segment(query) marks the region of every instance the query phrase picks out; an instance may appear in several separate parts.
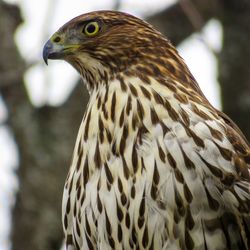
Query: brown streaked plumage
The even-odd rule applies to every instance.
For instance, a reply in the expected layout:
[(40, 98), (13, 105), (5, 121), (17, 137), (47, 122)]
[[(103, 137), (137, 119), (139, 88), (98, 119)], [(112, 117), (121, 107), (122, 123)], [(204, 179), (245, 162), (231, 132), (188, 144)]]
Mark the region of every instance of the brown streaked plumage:
[(250, 151), (249, 144), (240, 130), (225, 114), (212, 107), (203, 94), (193, 76), (176, 50), (165, 37), (146, 22), (125, 13), (110, 11), (99, 11), (82, 15), (73, 19), (57, 31), (45, 45), (43, 55), (46, 62), (50, 59), (63, 59), (75, 67), (82, 77), (90, 93), (90, 100), (78, 134), (72, 162), (66, 181), (63, 198), (63, 225), (67, 247), (77, 249), (208, 249), (250, 249)]

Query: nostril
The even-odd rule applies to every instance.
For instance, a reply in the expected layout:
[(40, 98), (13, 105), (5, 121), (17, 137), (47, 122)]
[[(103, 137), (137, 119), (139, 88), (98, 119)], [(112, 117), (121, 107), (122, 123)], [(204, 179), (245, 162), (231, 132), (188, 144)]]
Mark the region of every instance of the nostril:
[(58, 36), (54, 38), (53, 41), (53, 42), (57, 43), (61, 41), (61, 38)]

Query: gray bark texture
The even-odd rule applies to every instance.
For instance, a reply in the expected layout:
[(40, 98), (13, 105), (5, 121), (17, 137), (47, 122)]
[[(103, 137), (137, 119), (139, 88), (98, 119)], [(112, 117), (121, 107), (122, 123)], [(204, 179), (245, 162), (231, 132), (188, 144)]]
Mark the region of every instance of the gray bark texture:
[[(19, 54), (15, 45), (13, 34), (22, 20), (19, 9), (15, 6), (4, 3), (0, 0), (0, 32), (1, 36), (0, 49), (1, 53), (0, 62), (0, 92), (8, 111), (8, 118), (7, 122), (14, 136), (19, 152), (19, 167), (17, 173), (19, 180), (19, 189), (17, 194), (15, 206), (13, 210), (11, 242), (13, 250), (59, 250), (62, 243), (63, 236), (61, 222), (61, 201), (64, 183), (70, 162), (75, 140), (88, 98), (88, 94), (82, 84), (78, 84), (65, 103), (59, 107), (45, 106), (41, 108), (36, 108), (30, 103), (23, 80), (23, 76), (26, 66)], [(222, 50), (218, 56), (219, 66), (219, 81), (221, 86), (223, 110), (238, 124), (248, 139), (250, 138), (250, 73), (249, 69), (250, 61), (250, 0), (182, 0), (172, 6), (146, 19), (160, 30), (176, 45), (204, 26), (209, 19), (216, 18), (221, 22), (224, 30)]]

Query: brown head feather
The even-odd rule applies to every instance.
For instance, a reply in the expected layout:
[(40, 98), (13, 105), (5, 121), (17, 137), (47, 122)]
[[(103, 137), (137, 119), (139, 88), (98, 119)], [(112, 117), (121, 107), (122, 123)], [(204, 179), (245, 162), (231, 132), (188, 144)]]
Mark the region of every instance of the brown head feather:
[[(97, 11), (78, 16), (67, 23), (57, 31), (55, 37), (64, 37), (64, 42), (75, 43), (77, 42), (80, 46), (76, 53), (69, 53), (63, 58), (73, 65), (88, 80), (92, 79), (94, 75), (99, 74), (102, 81), (104, 77), (102, 71), (97, 71), (90, 68), (86, 64), (81, 62), (81, 57), (88, 55), (88, 60), (93, 59), (102, 65), (108, 76), (112, 79), (121, 72), (130, 76), (139, 76), (156, 77), (163, 82), (167, 75), (172, 79), (177, 80), (187, 87), (192, 88), (195, 92), (204, 97), (197, 83), (182, 59), (176, 50), (166, 38), (159, 32), (146, 22), (131, 15), (125, 13), (113, 11)], [(95, 36), (86, 38), (82, 33), (84, 26), (91, 21), (97, 21), (100, 26), (100, 32)]]

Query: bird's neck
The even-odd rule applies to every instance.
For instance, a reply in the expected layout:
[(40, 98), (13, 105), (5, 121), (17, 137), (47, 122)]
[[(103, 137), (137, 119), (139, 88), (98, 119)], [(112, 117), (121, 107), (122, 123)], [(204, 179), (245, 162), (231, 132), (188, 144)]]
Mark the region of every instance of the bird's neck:
[[(180, 101), (186, 102), (187, 98), (183, 97), (183, 100), (177, 99), (176, 95), (177, 91), (177, 87), (173, 85), (175, 83), (168, 80), (161, 83), (151, 77), (145, 80), (139, 76), (128, 76), (125, 73), (117, 74), (115, 78), (107, 81), (99, 82), (91, 91), (90, 98), (81, 130), (86, 132), (83, 137), (86, 141), (90, 138), (94, 138), (99, 141), (100, 144), (107, 142), (110, 144), (114, 143), (118, 145), (121, 143), (113, 141), (114, 135), (119, 138), (126, 137), (123, 133), (125, 133), (129, 131), (131, 139), (135, 136), (142, 127), (149, 129), (157, 124), (163, 118), (169, 119), (169, 113), (173, 117), (178, 114), (174, 110), (174, 105)], [(169, 112), (165, 112), (166, 107), (170, 109)]]
[[(118, 81), (121, 77), (126, 78), (137, 77), (146, 84), (150, 84), (150, 79), (154, 79), (163, 85), (166, 80), (179, 82), (185, 88), (194, 90), (199, 95), (204, 97), (196, 81), (183, 60), (176, 50), (168, 41), (162, 40), (162, 43), (154, 46), (147, 45), (138, 47), (136, 52), (129, 54), (129, 50), (126, 57), (120, 57), (114, 56), (104, 57), (101, 59), (97, 59), (93, 58), (87, 54), (82, 53), (70, 63), (76, 68), (84, 80), (90, 93), (95, 89), (99, 89), (101, 85), (108, 85), (117, 79)], [(175, 82), (171, 85), (175, 86)]]
[[(96, 135), (102, 144), (103, 138), (102, 134), (106, 131), (108, 135), (112, 135), (118, 130), (123, 129), (124, 126), (132, 126), (132, 122), (134, 131), (139, 125), (133, 123), (138, 123), (140, 119), (136, 113), (138, 109), (137, 104), (138, 101), (136, 95), (136, 82), (141, 80), (138, 78), (131, 79), (132, 82), (128, 85), (128, 82), (120, 76), (119, 77), (112, 79), (107, 82), (99, 82), (98, 85), (91, 90), (90, 98), (88, 107), (86, 111), (86, 116), (84, 122), (89, 128), (89, 137), (95, 137)], [(108, 136), (106, 139), (109, 140)]]
[[(180, 83), (167, 78), (161, 82), (149, 76), (149, 83), (138, 76), (128, 76), (121, 74), (107, 83), (99, 83), (98, 88), (93, 88), (85, 115), (78, 134), (72, 165), (74, 169), (79, 167), (78, 160), (80, 155), (84, 158), (88, 158), (89, 165), (88, 168), (90, 173), (94, 173), (96, 169), (101, 169), (105, 163), (116, 159), (117, 156), (121, 156), (135, 152), (132, 147), (137, 147), (138, 143), (143, 143), (146, 134), (148, 134), (153, 138), (157, 138), (160, 133), (164, 133), (177, 124), (189, 124), (188, 111), (194, 106), (195, 110), (198, 110), (194, 103), (201, 103), (199, 96), (195, 98), (195, 91), (193, 94), (182, 87)], [(129, 172), (134, 172), (138, 169), (131, 162), (130, 167), (136, 169), (130, 169)], [(206, 113), (210, 114), (208, 107)], [(130, 155), (132, 159), (134, 155)]]
[[(97, 169), (101, 168), (105, 162), (112, 160), (116, 155), (124, 153), (127, 144), (131, 141), (133, 142), (136, 138), (141, 125), (141, 121), (144, 117), (146, 111), (143, 107), (143, 103), (135, 97), (135, 93), (131, 86), (126, 87), (123, 79), (115, 79), (107, 84), (100, 84), (98, 88), (94, 88), (91, 92), (90, 98), (78, 135), (75, 147), (71, 173), (73, 173), (75, 169), (79, 168), (78, 160), (80, 154), (83, 161), (87, 156), (88, 158), (90, 175)], [(136, 86), (136, 82), (132, 83)]]

